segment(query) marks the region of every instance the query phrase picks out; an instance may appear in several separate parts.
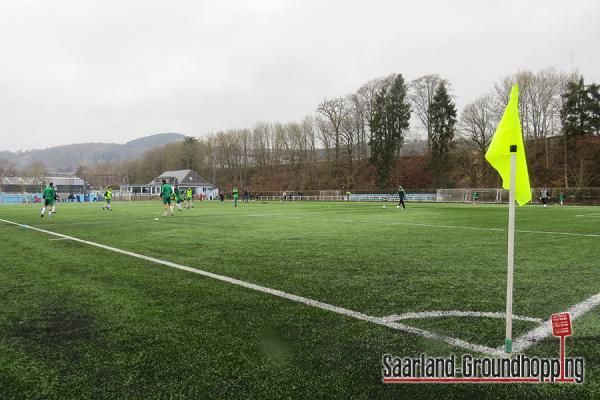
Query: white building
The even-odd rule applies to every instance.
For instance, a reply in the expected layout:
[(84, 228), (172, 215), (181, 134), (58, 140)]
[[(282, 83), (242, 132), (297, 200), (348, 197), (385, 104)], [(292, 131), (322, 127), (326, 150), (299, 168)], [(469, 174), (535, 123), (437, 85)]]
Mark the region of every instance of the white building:
[(186, 190), (190, 188), (193, 190), (195, 198), (215, 199), (218, 195), (218, 189), (213, 184), (208, 182), (193, 170), (177, 170), (175, 171), (166, 171), (161, 174), (145, 185), (121, 185), (120, 190), (122, 195), (132, 194), (135, 195), (159, 195), (163, 178), (168, 183), (172, 185), (177, 184), (181, 190)]

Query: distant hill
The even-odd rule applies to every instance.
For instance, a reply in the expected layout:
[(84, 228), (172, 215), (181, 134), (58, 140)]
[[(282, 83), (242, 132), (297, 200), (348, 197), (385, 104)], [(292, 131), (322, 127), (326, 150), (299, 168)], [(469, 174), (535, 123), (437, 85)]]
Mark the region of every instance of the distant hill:
[(185, 136), (178, 133), (161, 133), (132, 140), (124, 144), (108, 143), (84, 143), (58, 146), (45, 149), (14, 152), (0, 151), (0, 159), (5, 159), (15, 163), (18, 169), (25, 167), (35, 161), (42, 161), (48, 169), (55, 172), (68, 172), (74, 170), (80, 165), (89, 165), (101, 160), (108, 161), (117, 161), (137, 158), (147, 151), (153, 148), (182, 140)]

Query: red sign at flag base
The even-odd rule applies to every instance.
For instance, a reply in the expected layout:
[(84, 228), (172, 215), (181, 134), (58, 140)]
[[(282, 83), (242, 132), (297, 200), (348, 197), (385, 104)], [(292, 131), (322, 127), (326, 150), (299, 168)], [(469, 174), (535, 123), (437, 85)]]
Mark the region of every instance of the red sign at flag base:
[(572, 329), (571, 318), (569, 313), (560, 313), (558, 314), (554, 314), (551, 316), (552, 328), (552, 332), (553, 336), (557, 336), (561, 337), (568, 336), (572, 335)]

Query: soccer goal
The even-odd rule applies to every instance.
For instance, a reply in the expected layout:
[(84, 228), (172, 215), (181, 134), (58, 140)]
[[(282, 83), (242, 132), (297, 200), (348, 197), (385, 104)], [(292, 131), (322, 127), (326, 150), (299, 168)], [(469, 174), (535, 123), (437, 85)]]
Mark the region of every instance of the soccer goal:
[(477, 193), (477, 202), (482, 203), (500, 203), (508, 201), (508, 191), (501, 189), (489, 189), (484, 188), (480, 189), (438, 189), (436, 199), (437, 202), (464, 202), (466, 203), (475, 201), (473, 195)]

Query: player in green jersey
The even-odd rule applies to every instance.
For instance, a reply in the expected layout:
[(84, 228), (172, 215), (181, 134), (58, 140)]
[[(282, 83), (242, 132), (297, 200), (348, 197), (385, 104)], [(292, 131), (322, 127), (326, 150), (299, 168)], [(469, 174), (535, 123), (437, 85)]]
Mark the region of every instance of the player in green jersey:
[(234, 207), (238, 207), (237, 206), (239, 191), (237, 187), (234, 187), (232, 191), (232, 193), (234, 201)]
[(563, 206), (563, 204), (566, 198), (566, 195), (562, 192), (560, 192), (559, 196), (559, 200), (560, 206)]
[(48, 210), (48, 216), (51, 217), (56, 212), (54, 203), (56, 199), (56, 191), (54, 187), (53, 182), (50, 182), (47, 187), (43, 190), (42, 198), (44, 202), (44, 206), (42, 208), (40, 217), (44, 217), (47, 208)]
[(473, 205), (475, 205), (479, 204), (479, 193), (477, 191), (473, 191), (472, 194), (472, 199)]
[(104, 194), (104, 198), (106, 202), (106, 204), (102, 206), (102, 209), (106, 209), (112, 211), (111, 201), (112, 199), (112, 190), (109, 186), (106, 190), (106, 191)]
[(177, 184), (174, 187), (173, 196), (178, 210), (181, 212), (182, 210), (181, 204), (182, 200), (182, 194)]
[(171, 196), (173, 191), (171, 185), (167, 184), (165, 179), (162, 180), (161, 191), (161, 198), (163, 202), (164, 208), (164, 212), (163, 216), (167, 216), (169, 211), (171, 216), (173, 216), (173, 207), (171, 199)]

